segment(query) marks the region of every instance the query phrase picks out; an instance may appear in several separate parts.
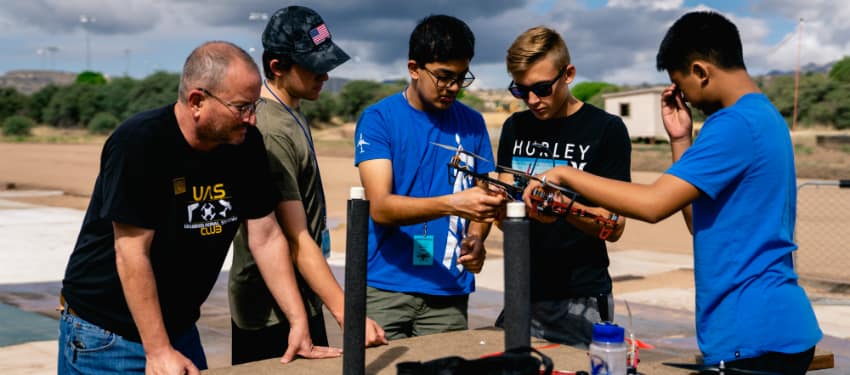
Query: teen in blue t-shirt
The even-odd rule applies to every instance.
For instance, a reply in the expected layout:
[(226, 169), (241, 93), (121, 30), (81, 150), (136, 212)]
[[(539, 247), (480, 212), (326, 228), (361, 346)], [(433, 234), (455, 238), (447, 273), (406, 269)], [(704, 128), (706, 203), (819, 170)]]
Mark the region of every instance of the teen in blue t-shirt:
[[(715, 12), (693, 12), (683, 16), (668, 30), (657, 55), (657, 68), (667, 70), (673, 84), (662, 93), (662, 118), (670, 138), (674, 165), (652, 185), (640, 185), (605, 179), (570, 168), (559, 167), (544, 173), (550, 181), (569, 186), (590, 200), (621, 214), (654, 223), (682, 209), (688, 227), (694, 235), (694, 264), (696, 295), (696, 327), (698, 342), (706, 363), (713, 364), (724, 361), (727, 367), (792, 374), (804, 374), (813, 356), (815, 345), (822, 337), (813, 309), (803, 289), (798, 285), (792, 257), (796, 204), (796, 180), (792, 145), (786, 122), (749, 76), (744, 65), (739, 34), (734, 24)], [(692, 120), (685, 100), (709, 115), (695, 142), (692, 137)]]
[[(505, 198), (476, 185), (471, 178), (447, 167), (456, 152), (435, 144), (466, 150), (492, 161), (492, 150), (482, 116), (455, 99), (461, 89), (471, 84), (474, 78), (468, 67), (474, 51), (474, 36), (466, 24), (454, 17), (438, 15), (427, 17), (418, 24), (411, 35), (408, 66), (411, 82), (402, 93), (391, 96), (366, 109), (358, 122), (355, 134), (355, 161), (370, 204), (369, 249), (367, 268), (367, 314), (383, 327), (388, 339), (392, 339), (466, 329), (468, 294), (474, 290), (474, 276), (483, 266), (485, 251), (483, 242), (489, 231), (490, 224), (499, 214)], [(494, 170), (494, 164), (462, 154), (466, 166), (476, 172), (485, 173)]]

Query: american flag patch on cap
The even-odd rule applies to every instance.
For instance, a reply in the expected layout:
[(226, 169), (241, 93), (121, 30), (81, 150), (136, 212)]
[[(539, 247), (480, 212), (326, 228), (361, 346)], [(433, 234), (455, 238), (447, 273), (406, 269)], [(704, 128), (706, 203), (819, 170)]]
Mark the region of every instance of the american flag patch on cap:
[(310, 29), (309, 34), (312, 40), (315, 45), (319, 45), (320, 44), (330, 37), (329, 32), (325, 24), (322, 24), (311, 30)]

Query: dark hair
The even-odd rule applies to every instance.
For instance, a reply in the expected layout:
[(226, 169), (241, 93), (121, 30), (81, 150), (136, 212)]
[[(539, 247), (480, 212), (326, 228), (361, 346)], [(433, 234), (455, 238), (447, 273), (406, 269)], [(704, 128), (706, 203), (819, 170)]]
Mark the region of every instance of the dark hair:
[(409, 59), (414, 61), (421, 67), (428, 63), (435, 62), (443, 62), (451, 60), (471, 60), (474, 55), (475, 38), (472, 32), (464, 22), (454, 17), (446, 15), (431, 15), (421, 20), (411, 34), (409, 44)]
[(267, 80), (273, 80), (275, 77), (273, 72), (270, 68), (269, 65), (271, 61), (276, 59), (280, 61), (276, 67), (281, 70), (288, 70), (294, 63), (290, 58), (285, 55), (264, 51), (262, 55), (263, 73)]
[(743, 58), (742, 45), (738, 30), (734, 24), (719, 13), (708, 11), (699, 11), (685, 14), (670, 27), (660, 45), (656, 58), (657, 69), (687, 73), (691, 63), (698, 59), (704, 60), (712, 63), (723, 69), (746, 69)]

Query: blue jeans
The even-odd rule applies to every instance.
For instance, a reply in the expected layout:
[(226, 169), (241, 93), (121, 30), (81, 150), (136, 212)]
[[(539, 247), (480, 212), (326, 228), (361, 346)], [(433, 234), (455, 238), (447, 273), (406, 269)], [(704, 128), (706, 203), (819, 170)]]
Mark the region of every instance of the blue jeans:
[[(60, 326), (57, 375), (87, 374), (120, 374), (131, 373), (144, 374), (146, 359), (142, 343), (131, 341), (71, 314), (63, 312), (60, 318)], [(190, 330), (179, 337), (171, 343), (173, 347), (193, 362), (202, 371), (208, 367), (201, 343), (197, 327), (193, 326)]]

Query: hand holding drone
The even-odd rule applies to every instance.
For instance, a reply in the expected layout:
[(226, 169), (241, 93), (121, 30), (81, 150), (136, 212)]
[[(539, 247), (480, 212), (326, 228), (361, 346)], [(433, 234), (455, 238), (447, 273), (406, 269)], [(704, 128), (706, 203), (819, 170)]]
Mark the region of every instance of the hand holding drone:
[(549, 186), (557, 186), (545, 181), (545, 175), (540, 180), (551, 185), (542, 184), (532, 188), (526, 202), (531, 209), (532, 217), (540, 215), (549, 216), (565, 216), (570, 215), (580, 217), (584, 217), (593, 219), (595, 223), (600, 225), (600, 231), (598, 235), (599, 239), (606, 240), (618, 227), (620, 218), (618, 214), (612, 212), (606, 216), (591, 212), (588, 208), (575, 206), (575, 201), (578, 196), (577, 193), (567, 190), (569, 194), (560, 189), (553, 189)]
[(596, 214), (585, 208), (575, 206), (574, 204), (579, 195), (570, 189), (557, 185), (545, 180), (545, 175), (541, 178), (522, 171), (502, 166), (496, 166), (497, 172), (511, 174), (514, 178), (514, 184), (508, 183), (492, 177), (485, 173), (479, 173), (473, 170), (466, 161), (469, 157), (483, 161), (490, 162), (485, 158), (465, 150), (447, 145), (431, 142), (435, 146), (456, 152), (448, 164), (449, 172), (449, 184), (454, 184), (454, 180), (460, 174), (471, 177), (477, 182), (486, 183), (493, 190), (499, 191), (511, 200), (519, 201), (523, 199), (523, 193), (530, 184), (536, 185), (532, 192), (530, 199), (526, 201), (527, 206), (531, 208), (531, 216), (543, 221), (549, 221), (555, 217), (575, 216), (591, 218), (600, 225), (599, 238), (605, 240), (618, 228), (619, 215), (612, 213), (608, 216)]

